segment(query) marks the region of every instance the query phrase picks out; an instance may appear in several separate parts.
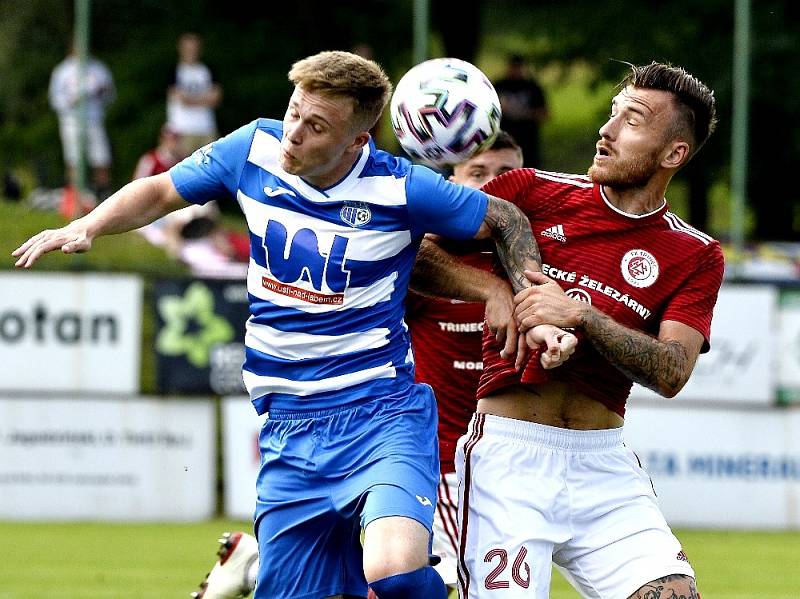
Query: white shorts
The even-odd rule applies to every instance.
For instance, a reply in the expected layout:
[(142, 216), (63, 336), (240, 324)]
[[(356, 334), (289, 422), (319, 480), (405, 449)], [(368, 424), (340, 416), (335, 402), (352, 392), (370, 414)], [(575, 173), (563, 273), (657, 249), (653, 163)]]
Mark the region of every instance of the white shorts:
[[(86, 155), (88, 165), (95, 168), (109, 167), (111, 163), (111, 154), (109, 141), (104, 126), (97, 123), (88, 123), (86, 130)], [(61, 118), (59, 124), (65, 163), (71, 167), (77, 166), (78, 150), (78, 137), (79, 133), (78, 120), (71, 118)]]
[(651, 481), (636, 457), (623, 443), (622, 429), (579, 431), (546, 426), (518, 420), (475, 413), (466, 435), (459, 440), (456, 455), (456, 467), (460, 482), (459, 515), (461, 546), (459, 561), (459, 585), (462, 598), (490, 597), (498, 599), (519, 598), (549, 598), (552, 561), (584, 598), (624, 599), (648, 582), (673, 574), (695, 575), (658, 507)]
[(433, 539), (432, 554), (440, 557), (441, 561), (435, 568), (446, 584), (454, 586), (457, 582), (457, 556), (458, 532), (457, 527), (458, 517), (457, 510), (458, 484), (456, 472), (442, 473), (438, 489), (438, 501), (433, 523)]

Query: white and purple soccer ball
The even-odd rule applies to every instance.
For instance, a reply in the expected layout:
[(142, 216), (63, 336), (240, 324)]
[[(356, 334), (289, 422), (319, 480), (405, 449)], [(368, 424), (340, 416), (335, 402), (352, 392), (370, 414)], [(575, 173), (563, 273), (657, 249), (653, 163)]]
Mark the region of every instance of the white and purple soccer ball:
[(441, 58), (426, 61), (415, 66), (404, 75), (397, 85), (390, 104), (391, 120), (395, 134), (404, 151), (416, 161), (437, 167), (453, 165), (466, 160), (493, 141), (499, 129), (501, 117), (500, 103), (496, 91), (485, 74), (472, 64), (455, 58)]

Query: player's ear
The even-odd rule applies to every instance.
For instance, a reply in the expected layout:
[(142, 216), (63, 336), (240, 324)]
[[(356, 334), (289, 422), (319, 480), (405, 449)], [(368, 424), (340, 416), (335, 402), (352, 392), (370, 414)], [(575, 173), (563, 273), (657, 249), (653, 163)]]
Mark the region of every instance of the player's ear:
[(350, 149), (354, 151), (360, 151), (363, 147), (369, 143), (370, 135), (368, 131), (362, 131), (356, 135), (352, 143), (351, 144)]
[(663, 158), (661, 164), (664, 168), (673, 169), (677, 169), (684, 165), (688, 159), (690, 147), (688, 143), (680, 139), (676, 139), (668, 144)]

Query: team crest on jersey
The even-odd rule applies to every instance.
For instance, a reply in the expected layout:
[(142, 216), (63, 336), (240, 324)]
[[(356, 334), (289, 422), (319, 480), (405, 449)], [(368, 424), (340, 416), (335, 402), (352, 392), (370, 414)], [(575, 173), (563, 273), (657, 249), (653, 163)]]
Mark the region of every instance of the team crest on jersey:
[(627, 252), (623, 257), (621, 263), (621, 272), (625, 280), (634, 287), (641, 288), (645, 288), (651, 286), (657, 279), (659, 275), (659, 266), (654, 256), (645, 250), (635, 249)]
[(371, 211), (367, 204), (360, 202), (345, 201), (340, 213), (342, 221), (356, 228), (366, 225), (370, 221), (372, 216)]
[(565, 291), (565, 294), (569, 297), (574, 300), (579, 301), (592, 305), (591, 297), (589, 293), (582, 289), (572, 288)]

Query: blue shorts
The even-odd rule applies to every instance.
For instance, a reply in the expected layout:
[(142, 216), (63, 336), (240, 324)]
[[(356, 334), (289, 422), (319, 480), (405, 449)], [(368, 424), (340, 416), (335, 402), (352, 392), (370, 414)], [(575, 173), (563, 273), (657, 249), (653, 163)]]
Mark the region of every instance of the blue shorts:
[(408, 394), (374, 399), (352, 406), (312, 412), (270, 412), (260, 434), (261, 466), (258, 478), (255, 529), (259, 544), (260, 564), (254, 599), (317, 599), (342, 594), (367, 597), (367, 584), (364, 577), (360, 533), (371, 521), (388, 516), (404, 516), (418, 521), (431, 531), (435, 509), (439, 471), (436, 404), (430, 386), (417, 384), (410, 388)]

